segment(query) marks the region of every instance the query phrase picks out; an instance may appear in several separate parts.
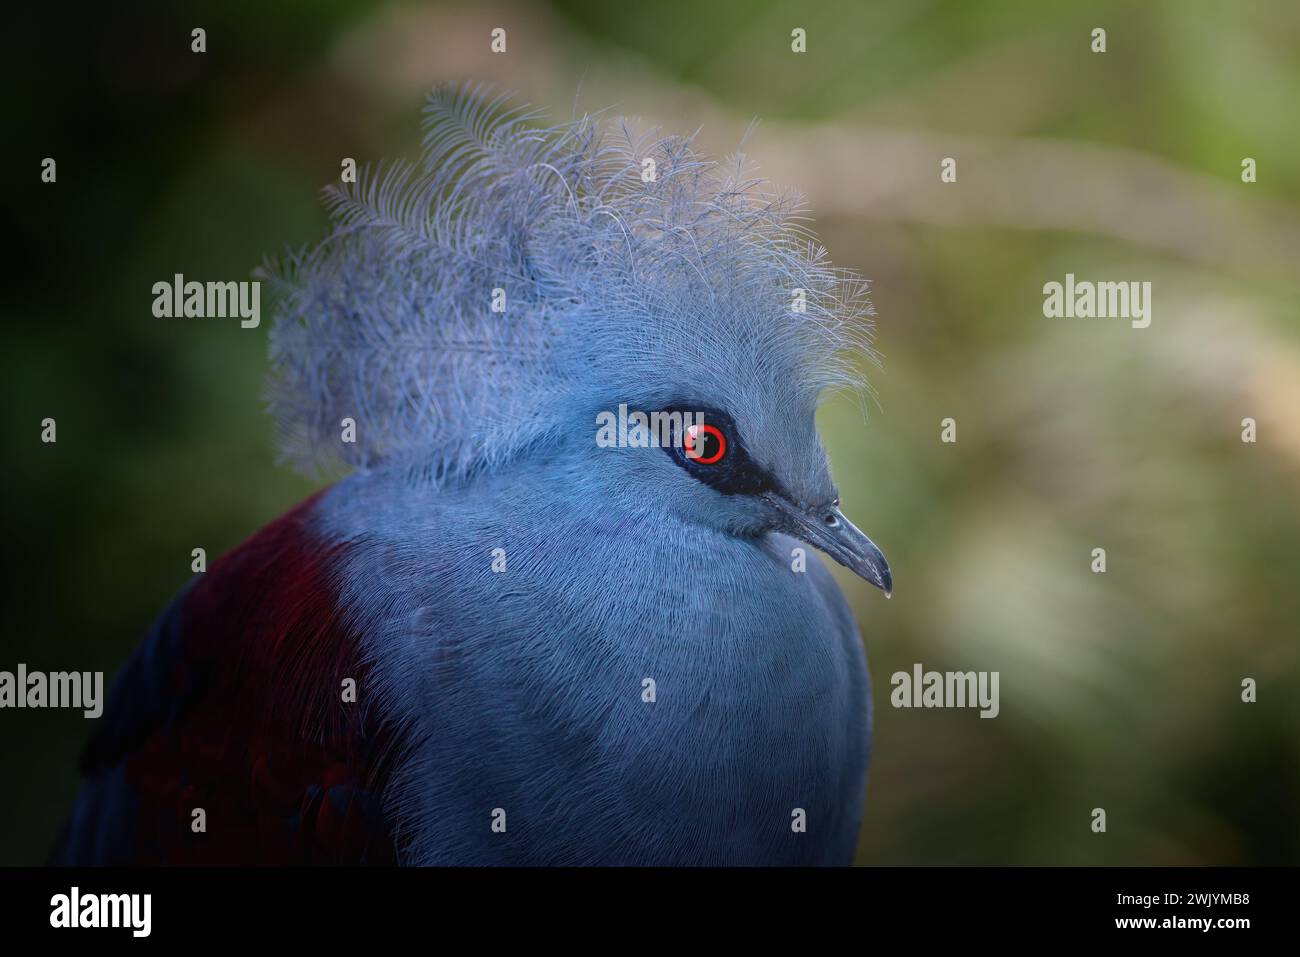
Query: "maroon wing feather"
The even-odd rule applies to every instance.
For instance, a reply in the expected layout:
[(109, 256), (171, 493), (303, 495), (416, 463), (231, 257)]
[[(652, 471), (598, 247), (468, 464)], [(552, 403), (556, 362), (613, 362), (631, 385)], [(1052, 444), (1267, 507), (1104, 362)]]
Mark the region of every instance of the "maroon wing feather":
[[(333, 577), (343, 546), (326, 544), (312, 529), (311, 518), (317, 495), (255, 534), (196, 578), (159, 621), (117, 679), (105, 713), (82, 763), (87, 779), (54, 857), (56, 862), (218, 864), (393, 863), (397, 854), (381, 806), (393, 741), (380, 716), (366, 706), (365, 666), (340, 611)], [(356, 681), (357, 703), (343, 701), (344, 680)], [(206, 815), (206, 831), (195, 832), (196, 808)]]

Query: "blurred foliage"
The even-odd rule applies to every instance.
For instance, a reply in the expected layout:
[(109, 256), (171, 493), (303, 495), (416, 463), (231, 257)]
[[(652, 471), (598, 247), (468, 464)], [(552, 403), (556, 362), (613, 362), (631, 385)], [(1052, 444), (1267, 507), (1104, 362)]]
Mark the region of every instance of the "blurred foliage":
[[(1300, 422), (1300, 278), (1268, 264), (1300, 260), (1300, 162), (1291, 115), (1300, 83), (1300, 8), (1286, 0), (1240, 5), (1209, 3), (718, 2), (416, 5), (335, 3), (145, 5), (31, 12), (8, 36), (10, 292), (4, 306), (6, 628), (0, 667), (115, 671), (158, 611), (187, 578), (192, 547), (222, 553), (312, 488), (277, 465), (260, 400), (267, 329), (153, 319), (150, 286), (163, 277), (242, 278), (269, 253), (314, 239), (325, 224), (315, 189), (336, 176), (343, 155), (366, 161), (411, 150), (422, 93), (440, 78), (494, 80), (557, 112), (615, 104), (683, 131), (716, 120), (727, 138), (757, 116), (765, 122), (749, 151), (815, 195), (817, 227), (836, 261), (874, 278), (884, 370), (873, 374), (879, 405), (833, 400), (821, 420), (848, 512), (888, 553), (896, 571), (892, 602), (842, 575), (863, 627), (877, 692), (875, 754), (859, 859), (865, 863), (1300, 863)], [(75, 758), (89, 726), (74, 712), (0, 712), (0, 864), (41, 862), (76, 787)], [(936, 200), (954, 221), (936, 222), (905, 183), (890, 210), (859, 197), (863, 183), (897, 180), (899, 164), (873, 153), (847, 157), (857, 179), (813, 176), (811, 163), (844, 154), (834, 143), (883, 130), (996, 148), (986, 168), (961, 157), (959, 180)], [(1102, 208), (1139, 196), (1151, 161), (1158, 179), (1180, 170), (1213, 204), (1159, 207), (1156, 243), (1076, 222), (992, 221), (973, 196), (1082, 194)], [(1043, 319), (1041, 285), (1065, 274), (1155, 282), (1153, 326)], [(999, 670), (1002, 715), (889, 708), (889, 675), (919, 662), (936, 670)], [(1101, 155), (1132, 180), (995, 177), (1000, 155), (1046, 142), (1063, 145), (1090, 171)], [(488, 54), (487, 30), (509, 27), (509, 54)], [(58, 186), (38, 183), (39, 159), (58, 158)], [(1259, 183), (1239, 183), (1241, 156), (1259, 160)], [(1238, 441), (1241, 418), (1260, 420), (1258, 445)], [(44, 416), (58, 418), (58, 445), (37, 441)], [(189, 53), (189, 30), (207, 28), (209, 53)], [(1108, 574), (1089, 573), (1090, 550), (1108, 548)], [(1088, 51), (1091, 27), (1108, 29), (1108, 53)], [(789, 53), (792, 27), (808, 30), (808, 54)], [(1091, 808), (1107, 808), (1108, 834), (1090, 833)], [(943, 417), (958, 419), (958, 443), (938, 442)], [(1259, 703), (1240, 703), (1240, 680), (1259, 681)], [(916, 158), (936, 190), (939, 153)]]

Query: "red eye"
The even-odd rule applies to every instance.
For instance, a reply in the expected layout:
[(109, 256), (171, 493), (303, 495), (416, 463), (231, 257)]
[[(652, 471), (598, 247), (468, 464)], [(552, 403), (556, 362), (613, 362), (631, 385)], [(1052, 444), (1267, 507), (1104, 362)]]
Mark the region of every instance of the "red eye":
[(700, 464), (715, 464), (723, 458), (727, 445), (725, 437), (717, 427), (702, 423), (688, 427), (683, 438), (683, 445), (686, 457)]

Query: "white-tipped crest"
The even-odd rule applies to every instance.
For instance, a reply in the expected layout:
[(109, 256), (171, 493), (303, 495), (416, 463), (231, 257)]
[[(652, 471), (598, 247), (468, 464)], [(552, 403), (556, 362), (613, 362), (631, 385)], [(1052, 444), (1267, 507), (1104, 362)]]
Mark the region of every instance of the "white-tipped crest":
[[(308, 472), (396, 466), (442, 482), (511, 458), (571, 421), (572, 414), (629, 399), (655, 400), (729, 391), (739, 403), (750, 389), (810, 402), (827, 386), (858, 383), (858, 359), (871, 356), (867, 282), (830, 266), (824, 250), (800, 223), (800, 206), (749, 176), (743, 156), (720, 166), (697, 155), (688, 137), (635, 137), (623, 122), (608, 131), (592, 116), (547, 129), (479, 87), (440, 87), (431, 94), (425, 111), (423, 164), (394, 163), (363, 171), (358, 183), (326, 188), (334, 229), (319, 245), (271, 269), (282, 294), (271, 338), (270, 408), (280, 424), (284, 456)], [(340, 421), (348, 416), (358, 423), (355, 443), (340, 442)], [(645, 157), (656, 160), (653, 181), (641, 177)], [(504, 290), (505, 311), (493, 311), (494, 290)]]

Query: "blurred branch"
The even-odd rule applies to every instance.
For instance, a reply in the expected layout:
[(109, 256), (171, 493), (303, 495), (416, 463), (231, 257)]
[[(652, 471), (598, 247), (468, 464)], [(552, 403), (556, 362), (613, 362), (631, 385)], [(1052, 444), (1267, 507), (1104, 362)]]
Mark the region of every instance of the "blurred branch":
[[(991, 140), (907, 131), (823, 126), (806, 129), (785, 129), (765, 140), (760, 150), (765, 174), (780, 182), (800, 184), (815, 211), (871, 220), (1088, 233), (1145, 246), (1218, 270), (1296, 280), (1296, 251), (1300, 246), (1300, 210), (1246, 197), (1253, 186), (1238, 182), (1236, 169), (1226, 170), (1224, 182), (1199, 175), (1141, 152), (1080, 142), (1015, 139)], [(945, 156), (958, 159), (958, 182), (941, 184), (938, 165)]]
[[(1295, 252), (1300, 246), (1300, 210), (1253, 196), (1256, 187), (1239, 182), (1239, 167), (1224, 168), (1222, 180), (1195, 173), (1140, 151), (1085, 142), (1007, 137), (972, 137), (839, 122), (807, 126), (766, 124), (752, 150), (765, 175), (777, 184), (802, 189), (817, 217), (839, 216), (881, 221), (1074, 232), (1120, 240), (1156, 250), (1224, 272), (1296, 281)], [(394, 7), (351, 36), (334, 57), (335, 66), (377, 94), (418, 101), (436, 81), (480, 76), (498, 84), (537, 92), (519, 99), (565, 104), (559, 120), (569, 117), (578, 92), (579, 109), (605, 109), (660, 120), (668, 129), (701, 128), (719, 156), (740, 143), (749, 122), (697, 87), (684, 87), (643, 60), (630, 59), (626, 52), (586, 41), (546, 8), (493, 3), (484, 6)], [(482, 76), (481, 56), (470, 55), (506, 13), (531, 36), (527, 59), (502, 58), (501, 70)], [(941, 184), (938, 165), (945, 156), (958, 159), (958, 183)], [(1016, 56), (1037, 48), (1022, 39)], [(274, 110), (291, 123), (291, 108)]]

